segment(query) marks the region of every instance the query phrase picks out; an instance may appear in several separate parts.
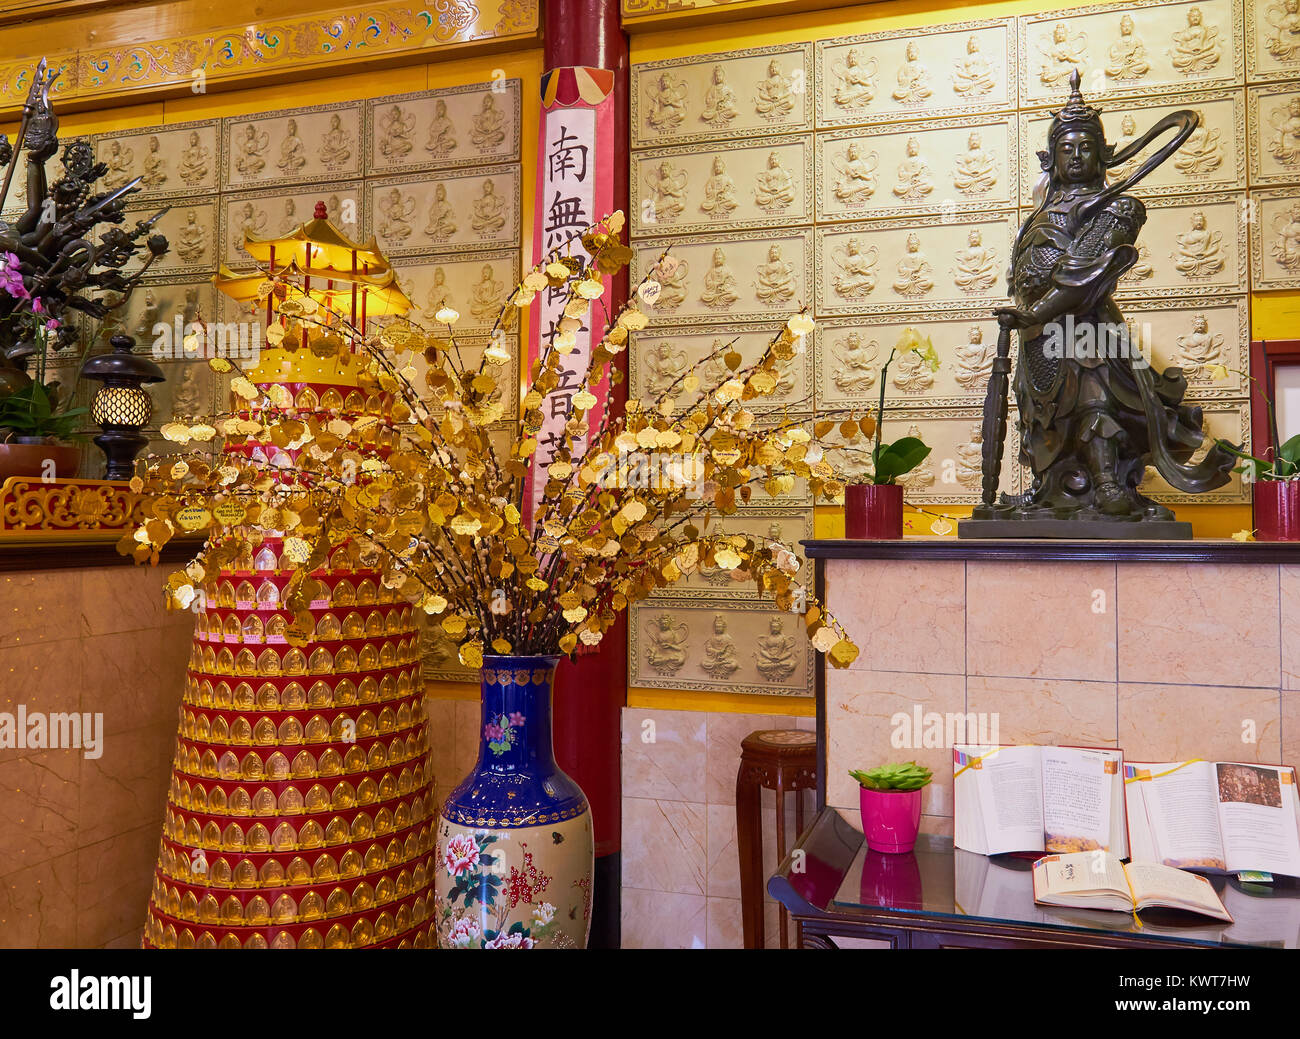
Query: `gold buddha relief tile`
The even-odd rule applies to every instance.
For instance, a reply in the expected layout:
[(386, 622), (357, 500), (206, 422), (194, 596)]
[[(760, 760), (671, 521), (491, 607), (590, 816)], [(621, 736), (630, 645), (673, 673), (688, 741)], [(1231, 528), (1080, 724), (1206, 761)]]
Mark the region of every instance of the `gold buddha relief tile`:
[(215, 193), (219, 188), (222, 140), (219, 121), (212, 120), (114, 131), (93, 137), (97, 158), (108, 165), (109, 170), (99, 181), (100, 190), (112, 190), (142, 176), (138, 198), (149, 199)]
[(1251, 186), (1300, 182), (1300, 81), (1285, 84), (1249, 88), (1247, 104), (1249, 119), (1249, 173)]
[(1103, 4), (1019, 17), (1020, 105), (1026, 108), (1063, 104), (1068, 95), (1070, 71), (1078, 67), (1082, 78), (1082, 92), (1089, 101), (1103, 100), (1105, 96), (1147, 95), (1158, 90), (1195, 90), (1243, 83), (1243, 20), (1240, 0), (1133, 0), (1124, 4)]
[[(753, 540), (758, 547), (775, 549), (782, 547), (796, 552), (800, 551), (799, 541), (814, 537), (814, 514), (811, 508), (788, 508), (754, 507), (726, 516), (713, 515), (707, 525), (697, 524), (706, 537), (738, 536)], [(667, 598), (694, 600), (707, 599), (730, 599), (755, 600), (760, 598), (760, 591), (752, 580), (740, 581), (733, 579), (734, 572), (715, 566), (703, 566), (668, 586), (652, 593), (652, 600)], [(811, 588), (813, 576), (812, 564), (806, 559), (794, 579)], [(773, 596), (768, 591), (765, 596), (770, 604)]]
[[(169, 200), (163, 205), (148, 202), (130, 205), (125, 209), (123, 222), (119, 225), (97, 225), (95, 234), (98, 239), (112, 226), (125, 230), (133, 229), (137, 222), (150, 219), (162, 209), (167, 209), (152, 226), (149, 233), (160, 233), (168, 239), (169, 250), (154, 261), (148, 268), (150, 277), (166, 274), (215, 273), (218, 263), (218, 200), (216, 195)], [(121, 269), (125, 272), (137, 271), (143, 264), (149, 250), (143, 248)]]
[(516, 165), (459, 170), (366, 181), (365, 226), (369, 227), (382, 251), (390, 257), (454, 248), (486, 248), (517, 245), (520, 239), (520, 168)]
[(818, 93), (816, 120), (818, 128), (1013, 109), (1016, 105), (1014, 24), (1012, 19), (990, 19), (923, 28), (896, 30), (816, 42), (816, 58)]
[[(1128, 301), (1122, 307), (1125, 320), (1145, 355), (1156, 369), (1179, 366), (1188, 382), (1187, 400), (1229, 399), (1249, 396), (1250, 389), (1247, 377), (1250, 335), (1248, 297), (1237, 297), (1199, 299), (1191, 303), (1177, 299), (1154, 301)], [(1215, 378), (1214, 365), (1228, 369), (1226, 378)]]
[[(753, 470), (748, 484), (750, 495), (747, 501), (738, 489), (736, 499), (739, 510), (744, 512), (756, 507), (779, 507), (784, 508), (808, 506), (815, 504), (830, 504), (829, 500), (814, 502), (812, 492), (807, 480), (801, 477), (794, 477), (788, 489), (772, 488), (767, 485), (767, 471), (761, 467)], [(797, 425), (812, 433), (812, 424), (809, 418), (795, 414), (760, 414), (754, 426), (764, 428), (792, 428)]]
[(630, 276), (632, 284), (638, 283), (649, 267), (655, 264), (667, 244), (679, 262), (672, 275), (660, 278), (661, 290), (654, 304), (643, 307), (653, 325), (690, 320), (707, 324), (770, 319), (774, 335), (792, 312), (811, 302), (812, 267), (811, 228), (780, 231), (748, 231), (720, 237), (711, 236), (666, 240), (643, 240), (635, 244)]
[(1018, 157), (1016, 116), (1008, 114), (971, 118), (912, 123), (818, 134), (816, 143), (817, 216), (818, 222), (892, 216), (904, 213), (954, 213), (1009, 208), (1017, 205)]
[[(981, 499), (982, 476), (982, 407), (954, 408), (890, 407), (886, 406), (882, 442), (891, 442), (906, 436), (919, 437), (932, 451), (917, 468), (897, 479), (904, 489), (904, 501), (925, 508), (935, 505), (977, 504)], [(859, 439), (854, 447), (827, 449), (827, 458), (845, 477), (865, 482), (869, 479), (871, 445)], [(1022, 489), (1020, 467), (1015, 463), (1020, 443), (1015, 427), (1015, 407), (1010, 410), (999, 488), (1000, 492), (1017, 493)]]
[[(1246, 185), (1245, 97), (1242, 89), (1200, 92), (1144, 99), (1102, 99), (1102, 120), (1108, 142), (1119, 151), (1134, 141), (1165, 115), (1181, 109), (1191, 109), (1201, 118), (1198, 126), (1180, 149), (1148, 175), (1132, 190), (1139, 198), (1177, 193), (1241, 189)], [(1021, 205), (1033, 205), (1033, 191), (1043, 172), (1037, 152), (1045, 147), (1052, 116), (1050, 110), (1021, 114)], [(1108, 173), (1108, 181), (1113, 184), (1132, 173), (1166, 138), (1162, 138)]]
[(1137, 239), (1138, 260), (1116, 285), (1117, 298), (1209, 296), (1246, 292), (1247, 222), (1248, 212), (1245, 192), (1148, 198), (1145, 202), (1147, 220)]
[[(898, 351), (888, 373), (885, 389), (886, 406), (950, 407), (983, 405), (997, 345), (998, 327), (990, 309), (943, 310), (938, 313), (901, 314), (866, 318), (834, 318), (820, 324), (817, 345), (817, 409), (851, 406), (875, 407), (879, 399), (881, 369), (896, 346)], [(904, 336), (911, 329), (930, 339), (940, 361), (938, 371), (933, 371), (911, 351)]]
[(685, 147), (634, 152), (631, 157), (632, 209), (632, 237), (811, 223), (813, 218), (812, 136), (770, 138), (751, 145), (707, 143)]
[(458, 336), (486, 336), (491, 333), (502, 303), (519, 282), (519, 255), (517, 251), (498, 251), (487, 253), (408, 257), (396, 266), (398, 281), (415, 307), (408, 316), (414, 322), (428, 328), (436, 327), (435, 314), (445, 304), (461, 315), (453, 328)]
[(632, 71), (631, 113), (632, 148), (690, 143), (703, 140), (733, 140), (812, 129), (813, 96), (812, 43), (741, 50), (634, 65)]
[(246, 269), (255, 265), (242, 246), (245, 232), (262, 237), (284, 233), (313, 218), (316, 202), (325, 202), (327, 216), (344, 234), (353, 239), (361, 239), (364, 198), (362, 181), (354, 181), (313, 187), (305, 186), (274, 192), (262, 190), (221, 195), (220, 260), (234, 269)]
[(210, 417), (222, 408), (219, 377), (208, 368), (207, 361), (203, 359), (185, 360), (159, 360), (166, 381), (145, 387), (153, 402), (153, 413), (148, 429), (155, 430), (174, 419), (193, 419)]
[(1250, 0), (1245, 5), (1245, 45), (1246, 79), (1252, 83), (1291, 79), (1300, 76), (1300, 0)]
[[(1158, 501), (1170, 504), (1243, 504), (1251, 501), (1249, 485), (1244, 483), (1240, 474), (1233, 472), (1230, 482), (1219, 489), (1202, 494), (1190, 494), (1174, 490), (1159, 475), (1153, 467), (1148, 467), (1145, 478), (1139, 486), (1140, 491)], [(1221, 438), (1241, 447), (1246, 452), (1251, 452), (1250, 406), (1247, 401), (1231, 402), (1206, 402), (1203, 406), (1203, 428), (1209, 437)], [(1210, 444), (1204, 443), (1192, 457), (1193, 462), (1207, 454)]]
[(223, 190), (238, 190), (262, 184), (327, 183), (361, 176), (362, 167), (362, 106), (359, 101), (341, 104), (314, 106), (224, 119), (222, 128), (225, 159)]
[(521, 82), (518, 78), (383, 97), (367, 101), (365, 111), (366, 175), (389, 175), (430, 168), (517, 162), (520, 156), (521, 108)]
[(995, 306), (1006, 299), (1006, 268), (1017, 225), (1015, 211), (981, 215), (931, 216), (876, 221), (816, 229), (816, 311), (818, 315), (914, 310), (919, 308)]
[[(715, 388), (732, 377), (723, 357), (732, 346), (742, 359), (739, 371), (755, 363), (764, 353), (779, 328), (776, 323), (752, 322), (713, 329), (684, 326), (658, 327), (635, 333), (629, 356), (629, 391), (641, 399), (645, 408), (652, 408), (662, 395), (676, 385), (673, 399), (679, 411), (695, 405), (703, 391)], [(776, 391), (769, 397), (758, 397), (745, 404), (755, 415), (778, 411), (806, 412), (812, 409), (813, 358), (815, 349), (815, 332), (804, 337), (805, 349), (788, 362), (778, 362)], [(699, 378), (699, 389), (689, 392), (681, 388), (680, 380), (691, 371)]]
[(1300, 288), (1300, 187), (1251, 190), (1249, 202), (1250, 224), (1251, 285), (1252, 291), (1263, 291)]
[(802, 614), (776, 610), (770, 603), (727, 600), (705, 602), (677, 598), (638, 603), (629, 608), (628, 686), (757, 694), (811, 695), (815, 671), (814, 651), (804, 632)]
[(124, 332), (136, 340), (137, 350), (148, 353), (156, 360), (182, 358), (184, 332), (178, 337), (176, 333), (178, 319), (182, 330), (192, 322), (214, 322), (218, 320), (218, 293), (207, 275), (192, 275), (187, 277), (146, 278), (129, 297), (125, 306), (111, 322), (119, 326), (109, 334)]

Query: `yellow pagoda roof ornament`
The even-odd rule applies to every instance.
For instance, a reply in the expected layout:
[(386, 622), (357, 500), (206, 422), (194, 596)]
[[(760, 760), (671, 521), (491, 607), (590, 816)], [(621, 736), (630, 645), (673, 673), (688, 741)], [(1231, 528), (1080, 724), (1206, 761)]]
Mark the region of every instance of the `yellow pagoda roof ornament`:
[[(363, 307), (367, 318), (403, 315), (412, 309), (413, 304), (400, 287), (394, 271), (390, 269), (378, 276), (350, 276), (329, 287), (318, 273), (310, 276), (317, 279), (307, 287), (306, 273), (295, 261), (275, 271), (274, 279), (295, 284), (294, 296), (309, 296), (319, 304), (336, 310), (350, 301), (353, 288), (358, 290), (358, 309)], [(212, 280), (215, 287), (227, 296), (241, 303), (251, 303), (265, 298), (265, 286), (270, 278), (265, 271), (241, 272), (233, 271), (223, 264)]]
[[(316, 202), (314, 218), (284, 233), (264, 236), (244, 232), (244, 249), (255, 261), (265, 264), (278, 263), (291, 259), (310, 276), (338, 280), (351, 277), (354, 272), (376, 277), (391, 269), (387, 259), (380, 250), (373, 236), (364, 243), (354, 242), (327, 218), (324, 202)], [(308, 255), (311, 259), (304, 268)]]

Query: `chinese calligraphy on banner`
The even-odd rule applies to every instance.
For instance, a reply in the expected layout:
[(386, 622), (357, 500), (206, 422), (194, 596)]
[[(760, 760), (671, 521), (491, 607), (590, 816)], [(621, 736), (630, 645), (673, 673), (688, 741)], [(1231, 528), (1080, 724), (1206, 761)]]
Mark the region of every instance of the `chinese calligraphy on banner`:
[[(606, 70), (576, 67), (552, 70), (542, 77), (536, 198), (533, 241), (534, 262), (611, 211), (613, 192), (613, 73)], [(529, 478), (529, 494), (524, 497), (525, 522), (531, 523), (545, 484), (545, 470), (553, 458), (592, 352), (593, 337), (602, 335), (611, 306), (610, 280), (606, 278), (605, 295), (593, 303), (570, 351), (562, 356), (560, 382), (543, 403), (543, 425), (537, 434), (538, 445)], [(529, 369), (554, 341), (566, 298), (565, 289), (540, 291), (530, 309), (528, 353)], [(598, 402), (587, 412), (590, 429), (600, 426), (608, 398), (607, 382), (591, 389)], [(581, 449), (582, 441), (574, 442), (575, 454)]]

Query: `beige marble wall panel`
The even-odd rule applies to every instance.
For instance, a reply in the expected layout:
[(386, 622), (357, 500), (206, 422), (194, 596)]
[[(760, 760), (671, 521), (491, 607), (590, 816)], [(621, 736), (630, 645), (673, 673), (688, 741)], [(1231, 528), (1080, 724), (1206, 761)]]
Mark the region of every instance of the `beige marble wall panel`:
[(1113, 682), (1093, 682), (1056, 679), (971, 677), (967, 679), (967, 711), (978, 715), (986, 715), (990, 726), (997, 719), (997, 738), (1000, 743), (1050, 745), (1117, 746), (1117, 685)]
[[(776, 321), (735, 324), (713, 330), (685, 326), (659, 327), (634, 334), (633, 347), (629, 353), (629, 382), (633, 392), (649, 407), (676, 384), (677, 392), (674, 398), (678, 412), (695, 405), (703, 392), (717, 387), (733, 376), (723, 358), (729, 346), (741, 355), (740, 371), (762, 358), (778, 329)], [(813, 361), (816, 351), (816, 332), (804, 337), (805, 349), (789, 361), (778, 362), (778, 385), (773, 394), (746, 402), (746, 407), (757, 415), (788, 410), (796, 412), (808, 411), (812, 408)], [(699, 389), (688, 393), (677, 380), (692, 370), (699, 380)]]
[(1282, 749), (1279, 693), (1276, 689), (1210, 685), (1202, 686), (1119, 683), (1118, 742), (1130, 761), (1178, 761), (1194, 758), (1279, 764)]
[(494, 82), (396, 95), (368, 100), (365, 105), (366, 174), (381, 176), (423, 169), (518, 161), (520, 154), (521, 80), (503, 79)]
[[(218, 202), (215, 196), (172, 199), (164, 205), (154, 204), (133, 205), (126, 208), (122, 225), (97, 225), (97, 237), (101, 236), (111, 227), (130, 231), (137, 222), (151, 219), (160, 209), (169, 207), (150, 228), (149, 234), (160, 233), (166, 237), (170, 246), (167, 252), (153, 262), (149, 268), (150, 276), (175, 275), (216, 271), (218, 255)], [(139, 270), (148, 254), (144, 247), (121, 268), (126, 274)]]
[(1041, 564), (980, 562), (972, 559), (966, 564), (967, 624), (966, 673), (1017, 678), (1073, 679), (1108, 683), (1116, 680), (1115, 564), (1065, 563), (1052, 565), (1050, 583)]
[(1016, 116), (1009, 114), (912, 123), (818, 134), (816, 143), (817, 217), (819, 222), (928, 213), (952, 214), (1015, 207), (1018, 197), (1019, 159)]
[(458, 336), (475, 337), (490, 334), (499, 312), (501, 303), (518, 282), (518, 251), (466, 255), (407, 257), (398, 268), (399, 283), (415, 306), (408, 317), (415, 322), (433, 328), (436, 311), (445, 303), (461, 315), (454, 328)]
[(1252, 83), (1300, 77), (1300, 11), (1292, 0), (1251, 0), (1245, 4), (1245, 43), (1246, 79)]
[[(1168, 194), (1243, 189), (1246, 185), (1246, 137), (1245, 96), (1240, 88), (1188, 93), (1174, 96), (1127, 99), (1102, 99), (1100, 104), (1107, 140), (1119, 151), (1169, 113), (1188, 108), (1201, 116), (1199, 125), (1182, 147), (1136, 185), (1133, 193), (1142, 198)], [(1051, 120), (1051, 110), (1024, 113), (1020, 117), (1020, 142), (1022, 160), (1021, 205), (1033, 205), (1032, 193), (1042, 171), (1037, 152), (1045, 148)], [(1107, 174), (1110, 184), (1124, 178), (1168, 139), (1164, 136)]]
[(1252, 186), (1300, 182), (1300, 83), (1290, 82), (1284, 84), (1249, 88), (1247, 104), (1249, 118), (1248, 133), (1250, 182)]
[(361, 223), (364, 205), (361, 181), (330, 184), (324, 187), (302, 188), (269, 192), (265, 190), (221, 195), (220, 261), (235, 269), (248, 269), (256, 265), (243, 249), (244, 232), (263, 238), (284, 233), (313, 218), (315, 203), (320, 200), (326, 203), (328, 218), (346, 235), (355, 239), (362, 235)]
[(1094, 101), (1098, 95), (1142, 95), (1157, 90), (1184, 90), (1241, 84), (1243, 80), (1243, 24), (1241, 0), (1132, 0), (1123, 4), (1103, 4), (1019, 17), (1020, 97), (1022, 108), (1061, 103), (1068, 96), (1070, 71), (1079, 68), (1084, 96)]
[(670, 233), (710, 232), (778, 225), (789, 226), (813, 222), (813, 140), (811, 135), (770, 138), (747, 146), (741, 143), (711, 143), (634, 152), (631, 157), (631, 180), (634, 196), (641, 200), (632, 211), (631, 236), (638, 237)]
[(726, 601), (712, 603), (667, 599), (635, 605), (630, 611), (628, 685), (638, 687), (794, 695), (811, 695), (814, 662), (811, 644), (803, 633), (800, 615), (774, 610), (769, 603)]
[(957, 675), (966, 674), (966, 587), (965, 564), (960, 561), (917, 562), (885, 560), (833, 560), (826, 563), (824, 596), (828, 611), (847, 625), (848, 634), (862, 651), (848, 671), (865, 670), (894, 671)]
[(314, 106), (224, 119), (222, 127), (225, 162), (224, 190), (239, 190), (262, 184), (326, 183), (358, 177), (362, 172), (362, 106), (359, 101), (344, 104)]
[[(1248, 298), (1231, 297), (1221, 299), (1206, 298), (1189, 304), (1177, 299), (1161, 301), (1130, 301), (1123, 306), (1124, 317), (1136, 331), (1136, 339), (1156, 369), (1180, 366), (1188, 382), (1187, 400), (1197, 400), (1242, 398), (1250, 394), (1247, 376), (1250, 335)], [(1215, 365), (1222, 365), (1228, 370), (1225, 378), (1216, 378)]]
[[(1300, 566), (1283, 565), (1279, 567), (1279, 585), (1281, 608), (1280, 626), (1283, 632), (1294, 632), (1300, 629)], [(1284, 637), (1281, 641), (1282, 651), (1282, 687), (1287, 690), (1300, 690), (1300, 640)], [(1293, 734), (1300, 740), (1300, 727)]]
[(1004, 302), (1006, 269), (1017, 225), (1014, 211), (983, 216), (916, 217), (816, 229), (816, 309), (819, 316), (927, 309), (993, 307)]
[(101, 190), (119, 187), (138, 177), (143, 177), (137, 198), (149, 200), (179, 196), (212, 194), (218, 192), (222, 162), (222, 137), (218, 120), (119, 130), (93, 136), (97, 158), (110, 167), (99, 183)]
[(640, 148), (710, 139), (731, 140), (811, 129), (813, 121), (812, 43), (740, 50), (643, 64), (633, 67), (631, 102), (632, 148)]
[[(810, 230), (794, 230), (741, 232), (728, 236), (671, 240), (672, 254), (680, 261), (672, 278), (660, 278), (662, 289), (655, 303), (644, 308), (653, 325), (690, 321), (707, 325), (740, 321), (771, 320), (774, 335), (792, 312), (811, 302), (813, 265)], [(671, 241), (643, 240), (636, 245), (630, 277), (633, 284), (637, 283)]]
[[(799, 541), (813, 538), (813, 511), (809, 509), (781, 509), (766, 507), (753, 507), (731, 516), (714, 516), (707, 526), (700, 526), (702, 533), (713, 538), (736, 534), (753, 540), (761, 547), (781, 546), (800, 552)], [(753, 581), (736, 581), (732, 576), (736, 571), (726, 571), (715, 567), (699, 569), (665, 588), (656, 591), (651, 598), (726, 599), (760, 599), (760, 592)], [(812, 588), (812, 565), (806, 559), (794, 579)], [(763, 593), (762, 597), (770, 604), (772, 600), (771, 593)]]
[(817, 126), (823, 127), (957, 115), (1016, 108), (1014, 21), (1010, 19), (985, 19), (924, 28), (912, 28), (818, 41), (816, 47), (818, 93)]
[(1253, 291), (1263, 291), (1300, 288), (1300, 188), (1252, 190), (1250, 198), (1252, 222), (1250, 228), (1251, 283)]
[(935, 778), (923, 791), (922, 812), (932, 816), (952, 816), (952, 759), (950, 747), (899, 746), (899, 735), (908, 731), (919, 705), (923, 716), (930, 711), (943, 715), (965, 713), (965, 679), (961, 676), (863, 670), (827, 671), (826, 712), (829, 729), (826, 753), (826, 788), (828, 805), (855, 813), (859, 807), (859, 784), (848, 774), (851, 769), (865, 769), (886, 761), (913, 760), (932, 769)]
[(1116, 603), (1119, 622), (1119, 682), (1124, 683), (1156, 682), (1218, 686), (1257, 686), (1276, 691), (1281, 685), (1278, 569), (1270, 565), (1221, 565), (1119, 564)]
[(1202, 195), (1152, 198), (1146, 201), (1147, 220), (1138, 240), (1139, 260), (1117, 283), (1116, 298), (1169, 297), (1182, 298), (1244, 292), (1246, 287), (1248, 209), (1244, 193), (1218, 193)]
[(990, 309), (953, 310), (936, 312), (828, 320), (820, 325), (817, 346), (817, 403), (819, 408), (877, 404), (880, 370), (906, 330), (917, 330), (928, 336), (941, 363), (937, 372), (915, 362), (900, 345), (900, 353), (891, 365), (885, 390), (887, 405), (938, 407), (982, 405), (986, 395), (988, 379), (996, 352), (998, 329)]
[(385, 255), (392, 258), (435, 250), (505, 247), (520, 242), (520, 171), (518, 166), (486, 167), (366, 181), (365, 221)]
[[(1215, 490), (1195, 495), (1173, 490), (1153, 467), (1149, 466), (1138, 490), (1160, 501), (1175, 504), (1185, 503), (1206, 504), (1247, 504), (1251, 499), (1249, 486), (1243, 483), (1241, 474), (1234, 472), (1229, 483)], [(1203, 404), (1203, 427), (1210, 438), (1219, 438), (1241, 446), (1243, 450), (1250, 452), (1251, 434), (1249, 415), (1249, 404), (1242, 402), (1233, 403), (1210, 401)], [(1199, 459), (1209, 448), (1208, 441), (1192, 458)]]
[(623, 712), (622, 790), (625, 797), (648, 798), (674, 802), (706, 803), (708, 739), (707, 735), (709, 715), (698, 711), (671, 711), (628, 707)]

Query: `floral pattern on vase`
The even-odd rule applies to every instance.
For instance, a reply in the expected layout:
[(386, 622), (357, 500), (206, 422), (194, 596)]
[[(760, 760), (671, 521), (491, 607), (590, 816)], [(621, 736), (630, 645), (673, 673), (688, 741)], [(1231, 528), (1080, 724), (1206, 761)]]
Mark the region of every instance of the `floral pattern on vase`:
[(558, 657), (489, 657), (481, 670), (482, 735), (478, 760), (472, 773), (447, 797), (438, 826), (435, 909), (438, 944), (444, 948), (584, 948), (589, 934), (594, 843), (590, 810), (583, 791), (554, 762), (551, 734), (551, 696)]

